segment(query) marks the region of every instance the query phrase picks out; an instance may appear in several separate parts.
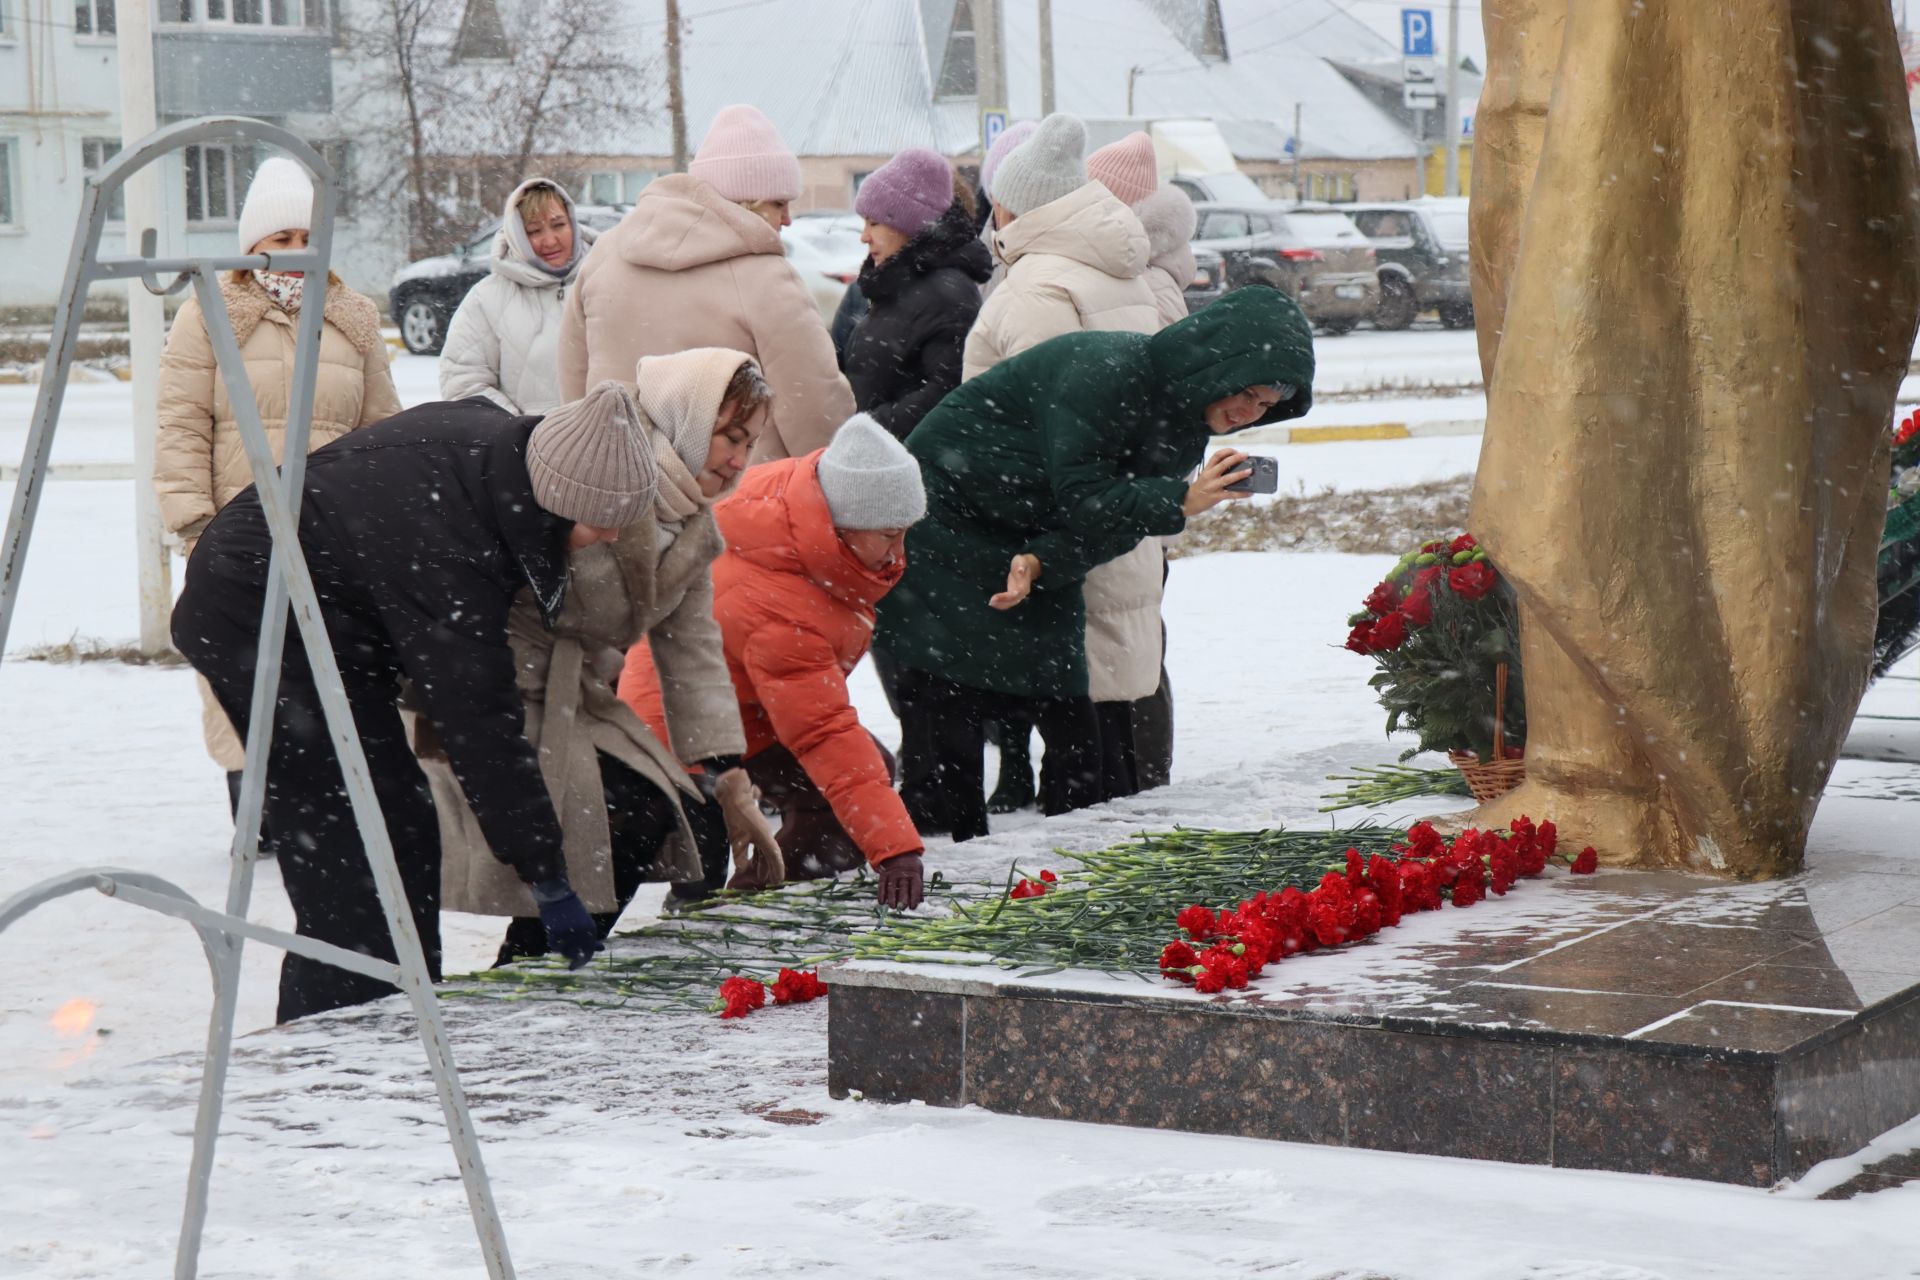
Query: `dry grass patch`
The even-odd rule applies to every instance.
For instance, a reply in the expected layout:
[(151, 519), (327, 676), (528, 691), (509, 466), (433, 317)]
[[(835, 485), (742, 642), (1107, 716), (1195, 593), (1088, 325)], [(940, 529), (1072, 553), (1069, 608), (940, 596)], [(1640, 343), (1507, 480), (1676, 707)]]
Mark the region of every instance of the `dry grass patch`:
[(1229, 504), (1194, 519), (1172, 544), (1169, 554), (1174, 558), (1238, 551), (1323, 551), (1398, 555), (1424, 539), (1460, 532), (1466, 525), (1472, 477), (1463, 475), (1449, 480), (1395, 489), (1284, 494), (1270, 500)]

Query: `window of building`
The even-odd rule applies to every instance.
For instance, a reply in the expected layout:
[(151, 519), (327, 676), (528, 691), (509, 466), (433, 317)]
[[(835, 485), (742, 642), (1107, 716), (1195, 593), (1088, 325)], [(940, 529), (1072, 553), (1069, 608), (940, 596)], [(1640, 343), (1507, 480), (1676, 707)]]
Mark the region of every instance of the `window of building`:
[(193, 0), (163, 0), (155, 9), (155, 20), (162, 23), (191, 23), (194, 19)]
[(975, 94), (977, 90), (976, 71), (976, 45), (973, 14), (968, 0), (958, 0), (954, 9), (953, 22), (942, 61), (940, 79), (936, 92), (936, 97), (962, 97)]
[(468, 0), (456, 39), (454, 50), (456, 59), (462, 61), (481, 61), (504, 60), (511, 56), (503, 23), (495, 0)]
[[(329, 0), (198, 0), (202, 6), (202, 18), (210, 23), (272, 28), (325, 30), (329, 25)], [(161, 20), (187, 22), (193, 21), (192, 11), (194, 0), (166, 0)]]
[(18, 225), (13, 180), (16, 152), (14, 139), (0, 137), (0, 227), (13, 227)]
[(187, 218), (190, 223), (227, 223), (237, 220), (240, 200), (250, 175), (250, 165), (230, 144), (203, 144), (187, 147), (184, 153)]
[[(82, 162), (83, 172), (90, 177), (98, 173), (121, 149), (120, 140), (111, 138), (84, 138), (82, 142)], [(124, 187), (115, 190), (111, 198), (108, 216), (110, 221), (119, 222), (125, 219)]]
[(580, 203), (591, 205), (611, 205), (632, 203), (657, 175), (654, 170), (598, 170), (587, 173), (578, 193)]
[(115, 0), (75, 0), (75, 34), (114, 34), (117, 30)]

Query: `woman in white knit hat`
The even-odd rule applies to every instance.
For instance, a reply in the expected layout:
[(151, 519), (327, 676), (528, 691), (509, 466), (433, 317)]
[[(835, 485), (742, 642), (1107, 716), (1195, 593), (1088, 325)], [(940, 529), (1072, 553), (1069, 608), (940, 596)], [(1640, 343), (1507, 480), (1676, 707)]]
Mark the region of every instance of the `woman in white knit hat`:
[(788, 206), (803, 193), (799, 163), (762, 112), (742, 104), (721, 110), (685, 174), (666, 175), (650, 184), (621, 222), (597, 240), (564, 304), (559, 351), (559, 395), (568, 399), (603, 378), (631, 378), (636, 360), (702, 347), (736, 349), (756, 358), (774, 395), (773, 422), (761, 438), (754, 460), (803, 455), (825, 445), (855, 408), (853, 394), (839, 368), (827, 329), (808, 291), (784, 255), (779, 229), (789, 221)]
[[(900, 909), (918, 907), (923, 889), (923, 841), (893, 785), (894, 760), (860, 721), (845, 682), (871, 643), (876, 606), (905, 572), (905, 534), (927, 511), (919, 464), (909, 451), (873, 418), (860, 414), (847, 421), (826, 450), (757, 467), (714, 513), (727, 548), (715, 566), (714, 608), (746, 736), (745, 770), (781, 813), (780, 845), (790, 875), (810, 878), (872, 865), (881, 904)], [(662, 680), (664, 652), (643, 644), (629, 651), (619, 696), (660, 733), (670, 725), (672, 679)]]
[[(567, 595), (557, 618), (545, 619), (531, 593), (524, 593), (507, 621), (527, 733), (542, 755), (546, 780), (560, 819), (568, 876), (604, 938), (645, 880), (672, 882), (676, 901), (696, 899), (728, 882), (730, 851), (736, 887), (773, 886), (784, 878), (779, 847), (755, 802), (752, 785), (740, 764), (746, 745), (713, 607), (712, 564), (723, 548), (711, 506), (738, 483), (753, 442), (769, 420), (769, 393), (756, 363), (738, 350), (698, 349), (640, 361), (636, 370), (638, 426), (659, 478), (650, 507), (611, 542), (572, 551)], [(442, 899), (447, 909), (511, 917), (499, 962), (546, 952), (550, 939), (526, 886), (493, 854), (451, 766), (428, 751), (423, 761), (439, 812), (443, 847)], [(613, 693), (624, 652), (638, 643), (651, 647), (668, 676), (667, 747)]]
[[(232, 403), (217, 367), (197, 297), (189, 297), (174, 318), (160, 365), (155, 479), (162, 521), (183, 542), (187, 556), (211, 518), (253, 480)], [(376, 305), (328, 274), (308, 450), (401, 411)], [(276, 462), (281, 461), (293, 370), (296, 321), (305, 286), (301, 273), (237, 271), (222, 280), (220, 290)], [(308, 173), (292, 159), (272, 157), (261, 164), (248, 190), (239, 218), (238, 247), (241, 253), (269, 253), (306, 247), (314, 192)], [(203, 730), (209, 755), (228, 773), (230, 798), (235, 797), (245, 749), (203, 680)]]

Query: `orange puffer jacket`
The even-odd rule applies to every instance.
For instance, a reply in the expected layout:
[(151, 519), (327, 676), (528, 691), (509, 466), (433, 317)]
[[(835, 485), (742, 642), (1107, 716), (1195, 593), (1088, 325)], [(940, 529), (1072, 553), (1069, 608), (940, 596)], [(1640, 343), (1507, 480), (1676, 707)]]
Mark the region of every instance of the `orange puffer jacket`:
[[(887, 767), (851, 703), (845, 680), (872, 643), (875, 604), (900, 580), (905, 564), (874, 572), (858, 561), (838, 538), (816, 473), (821, 451), (750, 468), (735, 493), (713, 509), (727, 548), (713, 566), (714, 614), (723, 634), (726, 659), (738, 698), (749, 758), (779, 743), (791, 750), (871, 864), (924, 846), (890, 780)], [(665, 720), (657, 670), (644, 642), (628, 651), (618, 693), (665, 741)]]

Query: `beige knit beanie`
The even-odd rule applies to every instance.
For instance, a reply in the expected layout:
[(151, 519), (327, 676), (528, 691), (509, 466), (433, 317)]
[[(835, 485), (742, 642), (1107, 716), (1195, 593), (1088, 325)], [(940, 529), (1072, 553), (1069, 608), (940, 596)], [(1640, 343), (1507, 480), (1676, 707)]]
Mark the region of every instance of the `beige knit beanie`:
[(597, 528), (625, 528), (651, 509), (658, 483), (657, 464), (643, 437), (639, 407), (633, 386), (608, 379), (591, 388), (584, 397), (554, 409), (534, 427), (527, 446), (527, 465), (535, 500), (549, 513)]

